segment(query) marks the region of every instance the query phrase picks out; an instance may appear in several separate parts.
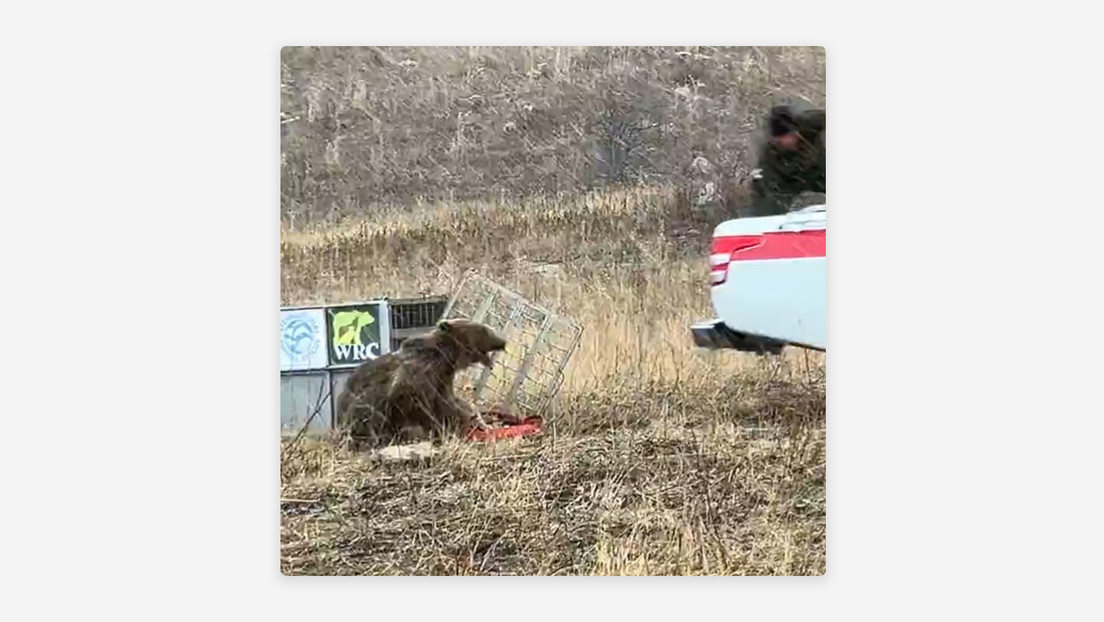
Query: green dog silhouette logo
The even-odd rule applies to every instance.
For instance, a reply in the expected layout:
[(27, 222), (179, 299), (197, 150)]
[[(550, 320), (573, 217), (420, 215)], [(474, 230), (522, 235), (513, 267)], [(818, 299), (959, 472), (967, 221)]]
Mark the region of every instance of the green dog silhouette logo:
[(352, 311), (343, 311), (334, 313), (332, 322), (333, 330), (333, 346), (364, 346), (361, 339), (361, 329), (374, 323), (374, 318), (370, 312)]

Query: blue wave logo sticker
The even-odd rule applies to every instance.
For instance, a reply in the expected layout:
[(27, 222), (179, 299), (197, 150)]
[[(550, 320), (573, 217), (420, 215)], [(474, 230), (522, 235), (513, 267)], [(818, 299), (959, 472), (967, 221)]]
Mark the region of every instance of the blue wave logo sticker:
[(281, 351), (295, 364), (308, 364), (312, 356), (322, 345), (322, 327), (314, 316), (308, 313), (295, 313), (283, 318), (281, 322)]

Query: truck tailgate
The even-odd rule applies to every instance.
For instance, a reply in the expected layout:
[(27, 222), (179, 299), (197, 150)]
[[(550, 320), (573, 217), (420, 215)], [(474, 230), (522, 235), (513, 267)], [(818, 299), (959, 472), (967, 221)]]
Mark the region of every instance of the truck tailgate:
[(712, 296), (714, 308), (725, 325), (733, 330), (819, 350), (826, 350), (826, 211), (824, 206), (814, 206), (780, 216), (737, 219), (724, 222), (715, 229), (711, 260)]

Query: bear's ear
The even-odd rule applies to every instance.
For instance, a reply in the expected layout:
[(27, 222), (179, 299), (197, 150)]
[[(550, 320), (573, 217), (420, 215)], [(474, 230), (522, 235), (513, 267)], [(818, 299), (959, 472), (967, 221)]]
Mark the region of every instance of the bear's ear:
[(447, 320), (443, 320), (438, 323), (437, 328), (445, 332), (450, 332), (452, 327), (452, 326)]

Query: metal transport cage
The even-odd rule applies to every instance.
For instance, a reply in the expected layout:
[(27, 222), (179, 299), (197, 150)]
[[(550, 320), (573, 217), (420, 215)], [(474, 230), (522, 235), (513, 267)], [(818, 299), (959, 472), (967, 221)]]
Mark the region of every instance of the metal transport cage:
[(521, 416), (542, 416), (562, 385), (565, 368), (579, 346), (583, 328), (565, 316), (557, 314), (474, 272), (468, 272), (454, 292), (443, 314), (443, 319), (466, 318), (484, 323), (499, 332), (507, 341), (506, 351), (498, 354), (492, 368), (476, 366), (457, 375), (456, 389), (481, 410), (502, 409)]

